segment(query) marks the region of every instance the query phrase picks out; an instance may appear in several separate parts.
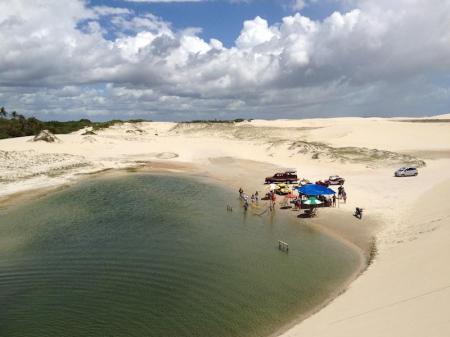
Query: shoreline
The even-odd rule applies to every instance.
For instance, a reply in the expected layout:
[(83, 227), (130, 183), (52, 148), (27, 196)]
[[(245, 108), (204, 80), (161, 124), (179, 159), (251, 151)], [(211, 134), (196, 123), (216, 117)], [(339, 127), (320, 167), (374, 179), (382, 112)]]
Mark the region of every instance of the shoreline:
[[(11, 209), (13, 201), (21, 203), (17, 207), (23, 206), (23, 203), (31, 202), (37, 198), (42, 198), (54, 193), (64, 190), (78, 184), (94, 179), (106, 179), (135, 174), (164, 175), (188, 177), (199, 179), (210, 184), (217, 185), (230, 191), (234, 190), (239, 184), (232, 187), (225, 181), (221, 181), (215, 176), (210, 173), (205, 174), (196, 166), (178, 162), (146, 162), (138, 165), (116, 169), (115, 168), (77, 175), (75, 179), (57, 186), (51, 187), (43, 187), (27, 191), (22, 191), (15, 194), (0, 198), (0, 211)], [(290, 221), (297, 221), (299, 225), (307, 227), (339, 242), (358, 255), (359, 259), (359, 266), (348, 278), (345, 282), (335, 289), (325, 301), (316, 305), (311, 309), (304, 313), (299, 314), (293, 321), (286, 323), (267, 337), (275, 337), (280, 336), (291, 328), (299, 324), (321, 310), (332, 302), (341, 295), (346, 292), (351, 283), (366, 271), (369, 266), (371, 261), (368, 259), (370, 247), (354, 242), (348, 237), (343, 236), (340, 232), (332, 228), (337, 226), (339, 222), (333, 221), (331, 216), (318, 219), (311, 219), (300, 221), (297, 217), (297, 212), (291, 212), (289, 215), (289, 210), (277, 209), (277, 212), (282, 212), (281, 217), (291, 218)], [(254, 186), (257, 184), (255, 180), (251, 185)], [(256, 165), (265, 163), (255, 163)]]
[[(212, 172), (219, 183), (237, 191), (240, 182), (245, 182), (244, 191), (261, 190), (260, 178), (274, 173), (279, 168), (297, 168), (300, 177), (316, 181), (337, 173), (345, 178), (349, 199), (338, 213), (351, 217), (354, 207), (365, 208), (364, 219), (358, 224), (365, 225), (370, 218), (376, 218), (378, 225), (374, 232), (378, 254), (370, 267), (349, 284), (345, 292), (322, 308), (283, 333), (283, 337), (317, 336), (322, 337), (361, 335), (368, 337), (391, 335), (399, 337), (420, 337), (430, 334), (431, 326), (436, 337), (450, 335), (450, 323), (442, 314), (450, 310), (450, 289), (444, 290), (433, 302), (429, 301), (435, 289), (444, 289), (450, 282), (450, 268), (442, 258), (450, 254), (450, 208), (445, 201), (450, 198), (450, 123), (409, 123), (383, 118), (334, 118), (328, 119), (256, 121), (233, 125), (187, 125), (179, 128), (176, 123), (149, 122), (112, 127), (86, 139), (80, 132), (61, 136), (61, 143), (27, 142), (28, 138), (7, 139), (0, 141), (1, 150), (11, 153), (15, 159), (0, 166), (1, 207), (6, 205), (4, 195), (14, 196), (10, 205), (33, 196), (40, 187), (51, 193), (58, 186), (69, 186), (81, 179), (112, 170), (136, 171), (151, 162), (154, 170), (188, 171), (193, 168), (192, 175), (200, 177)], [(393, 178), (393, 171), (400, 166), (425, 163), (417, 177), (407, 178)], [(339, 233), (346, 238), (362, 239), (349, 229)], [(86, 167), (67, 170), (74, 161), (89, 163)], [(16, 176), (32, 177), (11, 184)], [(135, 128), (141, 130), (138, 135), (132, 135), (127, 131)], [(320, 228), (321, 223), (314, 223), (315, 229)]]
[[(219, 177), (201, 169), (197, 166), (180, 162), (149, 162), (141, 163), (127, 167), (117, 168), (112, 168), (86, 173), (81, 173), (76, 175), (69, 180), (62, 182), (56, 186), (47, 186), (32, 188), (7, 195), (0, 196), (0, 211), (14, 207), (13, 202), (19, 202), (24, 203), (36, 198), (46, 197), (45, 196), (65, 189), (93, 178), (106, 178), (110, 176), (115, 177), (135, 173), (145, 173), (155, 175), (177, 175), (197, 178), (206, 181), (211, 184), (215, 184), (230, 191), (238, 188), (241, 184), (237, 184), (227, 180), (223, 180)], [(325, 222), (322, 218), (314, 218), (306, 220), (297, 220), (302, 225), (307, 226), (314, 230), (318, 230), (325, 234), (349, 245), (355, 250), (358, 250), (367, 260), (370, 251), (370, 247), (361, 243), (356, 243), (349, 235), (345, 236), (342, 231), (336, 230), (336, 224), (329, 225), (334, 222), (329, 216)], [(287, 213), (283, 215), (293, 218), (294, 215), (286, 215), (290, 211), (280, 209), (277, 211)], [(254, 181), (248, 185), (262, 187), (266, 187)], [(333, 208), (325, 210), (339, 213), (339, 209)], [(370, 223), (375, 224), (381, 219), (372, 219)], [(368, 232), (373, 238), (373, 228)], [(256, 165), (265, 163), (254, 162)], [(320, 214), (325, 209), (320, 208)]]

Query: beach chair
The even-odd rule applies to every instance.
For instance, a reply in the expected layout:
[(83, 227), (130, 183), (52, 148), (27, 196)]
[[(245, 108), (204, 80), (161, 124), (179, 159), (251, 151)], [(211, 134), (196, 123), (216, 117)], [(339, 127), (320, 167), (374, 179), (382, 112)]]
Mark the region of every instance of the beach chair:
[(305, 217), (315, 217), (317, 214), (317, 210), (316, 208), (313, 208), (309, 209), (305, 209), (304, 212)]

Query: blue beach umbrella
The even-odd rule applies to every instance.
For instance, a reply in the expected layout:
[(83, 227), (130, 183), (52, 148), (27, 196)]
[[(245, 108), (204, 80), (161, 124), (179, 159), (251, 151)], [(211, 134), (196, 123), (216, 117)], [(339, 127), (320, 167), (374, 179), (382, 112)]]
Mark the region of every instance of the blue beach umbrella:
[(302, 194), (310, 196), (327, 195), (331, 195), (337, 193), (331, 189), (321, 185), (313, 184), (308, 184), (306, 185), (297, 187), (297, 190)]

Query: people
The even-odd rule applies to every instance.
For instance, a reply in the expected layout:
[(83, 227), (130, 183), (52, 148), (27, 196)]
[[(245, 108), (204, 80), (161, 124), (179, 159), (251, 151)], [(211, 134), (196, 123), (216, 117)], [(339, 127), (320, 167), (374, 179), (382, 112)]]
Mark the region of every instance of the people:
[(340, 187), (339, 185), (338, 192), (338, 198), (340, 199), (344, 191), (344, 187), (341, 185)]
[(360, 219), (362, 219), (362, 217), (363, 209), (359, 207), (356, 207), (355, 211), (354, 216)]
[(267, 197), (268, 195), (269, 203), (269, 211), (273, 211), (275, 208), (276, 195), (275, 195), (274, 191), (269, 191)]
[(239, 188), (239, 197), (242, 198), (243, 192), (244, 192), (242, 188), (243, 187)]
[(342, 197), (345, 204), (347, 199), (347, 195), (344, 189), (342, 192)]
[(336, 195), (333, 195), (332, 198), (332, 206), (335, 207), (336, 205)]
[(255, 195), (255, 199), (257, 205), (259, 201), (259, 194), (257, 190), (254, 195)]

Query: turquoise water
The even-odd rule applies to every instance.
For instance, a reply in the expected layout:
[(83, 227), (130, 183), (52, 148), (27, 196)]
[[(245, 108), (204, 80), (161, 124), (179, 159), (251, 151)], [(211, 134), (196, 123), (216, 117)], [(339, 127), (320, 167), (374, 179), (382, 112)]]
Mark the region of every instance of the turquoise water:
[[(0, 337), (93, 337), (152, 336), (179, 337), (267, 336), (323, 301), (357, 269), (359, 262), (358, 255), (340, 243), (300, 224), (299, 220), (283, 217), (283, 210), (277, 210), (274, 217), (245, 214), (240, 207), (235, 193), (195, 179), (130, 173), (127, 177), (98, 179), (80, 184), (0, 214)], [(278, 251), (276, 242), (281, 239), (290, 244), (289, 254)], [(226, 204), (234, 204), (234, 213), (226, 212)]]

